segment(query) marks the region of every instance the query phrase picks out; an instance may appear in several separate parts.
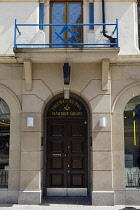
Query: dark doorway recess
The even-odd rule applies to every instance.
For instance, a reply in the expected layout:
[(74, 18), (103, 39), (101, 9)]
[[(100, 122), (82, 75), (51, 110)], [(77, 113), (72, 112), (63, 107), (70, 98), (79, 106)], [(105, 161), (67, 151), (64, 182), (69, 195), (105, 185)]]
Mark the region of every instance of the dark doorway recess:
[(45, 191), (47, 196), (87, 196), (88, 190), (88, 176), (89, 178), (88, 169), (89, 160), (88, 153), (88, 115), (85, 106), (81, 101), (76, 98), (72, 97), (69, 99), (64, 99), (61, 97), (54, 100), (50, 104), (47, 110), (45, 115), (46, 129), (46, 138), (44, 146), (45, 148), (45, 158), (46, 168), (44, 176), (45, 176)]

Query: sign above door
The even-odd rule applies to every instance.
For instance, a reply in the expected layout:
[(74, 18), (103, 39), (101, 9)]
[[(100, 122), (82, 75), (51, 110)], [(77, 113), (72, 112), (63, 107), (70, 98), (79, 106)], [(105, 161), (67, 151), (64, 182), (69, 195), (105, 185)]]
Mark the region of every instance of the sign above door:
[(54, 102), (49, 109), (48, 113), (48, 117), (76, 117), (74, 116), (79, 117), (86, 117), (87, 115), (87, 114), (86, 110), (84, 106), (80, 101), (75, 99), (75, 98), (66, 99), (60, 98), (62, 99), (59, 99), (55, 101)]

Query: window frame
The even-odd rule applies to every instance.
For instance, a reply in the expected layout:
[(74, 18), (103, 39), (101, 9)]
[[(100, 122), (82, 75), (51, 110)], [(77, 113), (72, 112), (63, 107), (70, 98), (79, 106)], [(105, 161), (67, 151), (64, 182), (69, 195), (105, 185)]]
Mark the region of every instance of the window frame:
[[(6, 119), (6, 118), (2, 120), (1, 118), (1, 122), (0, 124), (3, 126), (0, 126), (0, 132), (1, 136), (0, 141), (1, 148), (0, 152), (0, 159), (1, 157), (4, 161), (7, 155), (8, 157), (8, 165), (5, 165), (5, 164), (6, 163), (0, 163), (0, 184), (0, 188), (8, 188), (9, 169), (9, 161), (10, 163), (9, 158), (10, 146), (10, 110), (8, 104), (1, 98), (0, 97), (0, 101), (3, 101), (5, 106), (5, 108), (7, 108), (6, 112), (7, 111), (9, 112), (0, 113), (0, 117), (3, 116), (9, 116), (8, 122), (2, 122)], [(9, 135), (1, 135), (3, 134), (1, 133), (5, 134), (5, 128), (8, 128), (5, 126), (8, 126)], [(4, 167), (5, 168), (1, 168), (2, 165), (4, 165), (6, 166)], [(8, 136), (8, 139), (4, 139), (4, 137), (7, 137)], [(2, 151), (3, 153), (2, 155), (1, 153)], [(6, 167), (7, 166), (8, 166), (7, 169)], [(3, 180), (4, 178), (5, 182)], [(6, 155), (4, 154), (7, 153)], [(8, 123), (9, 123), (8, 125), (7, 123)], [(2, 138), (3, 136), (3, 140)], [(4, 145), (4, 149), (3, 147)], [(7, 144), (9, 145), (6, 145)]]
[[(126, 188), (131, 187), (140, 187), (140, 142), (140, 125), (139, 110), (140, 100), (140, 96), (137, 96), (131, 99), (130, 99), (126, 105), (124, 112), (124, 147), (125, 167), (125, 174)], [(138, 104), (138, 108), (137, 106)]]
[[(81, 3), (82, 13), (82, 24), (83, 22), (83, 3), (82, 5), (83, 0), (51, 0), (50, 3), (50, 15), (49, 22), (52, 23), (52, 4), (55, 3), (65, 3), (66, 7), (64, 8), (66, 8), (65, 15), (65, 19), (67, 23), (68, 20), (68, 14), (67, 16), (68, 12), (68, 3)], [(50, 28), (49, 43), (53, 42), (52, 41), (52, 31)], [(82, 43), (84, 39), (83, 28), (82, 26), (82, 28)], [(67, 39), (68, 35), (69, 34), (65, 33), (65, 39)], [(65, 47), (65, 44), (63, 48), (67, 48), (67, 44)]]
[(140, 0), (138, 0), (137, 3), (137, 17), (138, 31), (138, 46), (140, 50), (140, 16), (139, 18), (140, 14)]

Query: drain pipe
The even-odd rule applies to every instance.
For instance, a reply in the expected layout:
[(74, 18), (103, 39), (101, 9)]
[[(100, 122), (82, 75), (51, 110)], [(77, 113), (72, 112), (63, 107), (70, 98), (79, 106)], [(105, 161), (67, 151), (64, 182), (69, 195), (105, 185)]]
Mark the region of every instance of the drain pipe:
[[(106, 23), (105, 14), (105, 0), (102, 0), (102, 21), (104, 25)], [(106, 34), (106, 27), (107, 26), (103, 25), (103, 35), (110, 40), (111, 43), (112, 41), (113, 38), (110, 36)]]

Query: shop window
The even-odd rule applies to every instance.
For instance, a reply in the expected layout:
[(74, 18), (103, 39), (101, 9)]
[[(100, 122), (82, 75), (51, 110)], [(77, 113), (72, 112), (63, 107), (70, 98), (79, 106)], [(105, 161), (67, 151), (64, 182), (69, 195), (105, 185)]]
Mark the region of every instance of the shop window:
[(137, 5), (138, 13), (138, 35), (139, 45), (139, 49), (140, 47), (140, 0), (139, 0)]
[[(51, 1), (51, 17), (50, 17), (52, 25), (53, 24), (79, 24), (83, 23), (82, 6), (82, 1), (73, 1), (75, 0), (67, 1), (69, 0), (63, 1), (58, 1)], [(58, 45), (53, 45), (53, 47), (65, 47), (63, 46), (70, 47), (74, 47), (74, 45), (70, 45), (70, 44), (81, 43), (83, 42), (83, 34), (82, 36), (83, 31), (83, 27), (81, 26), (74, 26), (70, 25), (64, 26), (52, 26), (51, 31), (51, 43), (56, 44)]]
[(125, 108), (124, 115), (124, 132), (125, 150), (125, 177), (126, 185), (127, 187), (134, 186), (140, 186), (140, 96), (134, 98), (129, 101)]
[(0, 187), (7, 187), (8, 185), (8, 179), (9, 161), (9, 146), (10, 128), (10, 111), (5, 101), (0, 98)]

